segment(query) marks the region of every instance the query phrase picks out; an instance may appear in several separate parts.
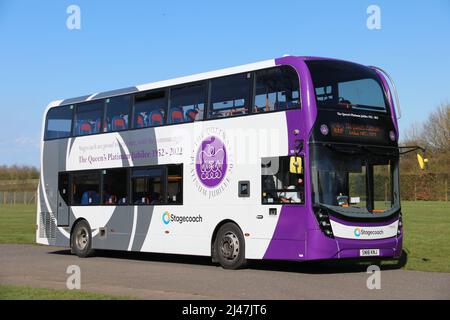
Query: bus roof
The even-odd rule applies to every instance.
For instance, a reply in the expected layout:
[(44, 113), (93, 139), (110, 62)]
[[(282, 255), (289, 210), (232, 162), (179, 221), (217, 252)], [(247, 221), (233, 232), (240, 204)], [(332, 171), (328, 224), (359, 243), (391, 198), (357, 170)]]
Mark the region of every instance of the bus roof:
[[(204, 80), (233, 74), (252, 71), (276, 66), (276, 58), (262, 61), (228, 68), (227, 68), (180, 77), (145, 84), (119, 89), (96, 93), (73, 98), (52, 101), (47, 107), (45, 114), (47, 113), (48, 109), (58, 106), (74, 104), (84, 102), (127, 94), (172, 86)], [(300, 60), (337, 60), (337, 59), (307, 56), (293, 56), (285, 55), (285, 56), (294, 57)]]

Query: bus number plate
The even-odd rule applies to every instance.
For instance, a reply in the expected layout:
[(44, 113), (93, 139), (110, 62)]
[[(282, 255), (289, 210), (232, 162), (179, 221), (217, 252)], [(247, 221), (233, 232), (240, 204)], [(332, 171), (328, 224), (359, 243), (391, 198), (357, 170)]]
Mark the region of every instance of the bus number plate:
[(360, 252), (360, 256), (379, 256), (379, 249), (361, 249)]

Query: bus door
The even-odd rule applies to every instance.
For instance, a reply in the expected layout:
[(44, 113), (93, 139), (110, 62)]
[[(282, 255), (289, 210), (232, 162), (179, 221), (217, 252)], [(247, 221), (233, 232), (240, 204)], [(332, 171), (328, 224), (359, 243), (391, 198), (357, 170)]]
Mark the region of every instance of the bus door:
[(57, 204), (57, 226), (69, 226), (69, 219), (70, 209), (68, 205), (69, 193), (69, 177), (68, 173), (59, 173), (58, 180)]

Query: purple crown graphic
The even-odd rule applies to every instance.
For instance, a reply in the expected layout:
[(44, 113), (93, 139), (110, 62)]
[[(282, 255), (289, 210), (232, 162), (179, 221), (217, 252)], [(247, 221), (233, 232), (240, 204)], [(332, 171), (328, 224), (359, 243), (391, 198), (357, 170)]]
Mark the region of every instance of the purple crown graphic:
[(201, 182), (208, 187), (215, 187), (223, 180), (227, 167), (226, 150), (222, 141), (218, 137), (212, 136), (205, 139), (201, 144), (197, 153), (196, 162), (196, 172)]

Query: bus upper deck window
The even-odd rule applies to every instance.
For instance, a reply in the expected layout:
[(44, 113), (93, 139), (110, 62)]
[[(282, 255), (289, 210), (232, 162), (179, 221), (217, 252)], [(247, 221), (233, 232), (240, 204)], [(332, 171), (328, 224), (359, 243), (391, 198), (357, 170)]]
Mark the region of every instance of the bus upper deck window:
[(165, 114), (166, 106), (167, 101), (166, 100), (165, 91), (159, 91), (155, 92), (151, 92), (140, 94), (135, 96), (134, 111), (134, 128), (138, 128), (160, 126), (165, 124), (165, 120), (166, 116)]
[(52, 139), (69, 137), (71, 135), (72, 121), (73, 110), (73, 106), (64, 106), (62, 107), (57, 107), (50, 109), (47, 115), (46, 127), (45, 134), (45, 139)]
[(100, 133), (102, 130), (102, 124), (103, 112), (104, 100), (81, 104), (76, 106), (76, 118), (74, 135), (87, 135), (96, 133)]
[(299, 107), (300, 103), (299, 98), (299, 81), (296, 73), (291, 67), (279, 67), (257, 71), (255, 74), (256, 80), (254, 108), (253, 111), (255, 113), (290, 109)]
[(127, 95), (128, 96), (122, 96), (106, 99), (106, 115), (104, 131), (118, 131), (125, 130), (129, 128), (129, 116), (130, 112), (131, 96)]
[(219, 118), (228, 117), (247, 114), (249, 110), (249, 103), (251, 80), (251, 73), (244, 73), (211, 80), (211, 100), (209, 106), (208, 118)]
[(206, 96), (205, 93), (205, 83), (200, 84), (189, 85), (179, 88), (172, 89), (170, 95), (170, 103), (168, 119), (168, 124), (191, 122), (203, 119), (204, 108)]

